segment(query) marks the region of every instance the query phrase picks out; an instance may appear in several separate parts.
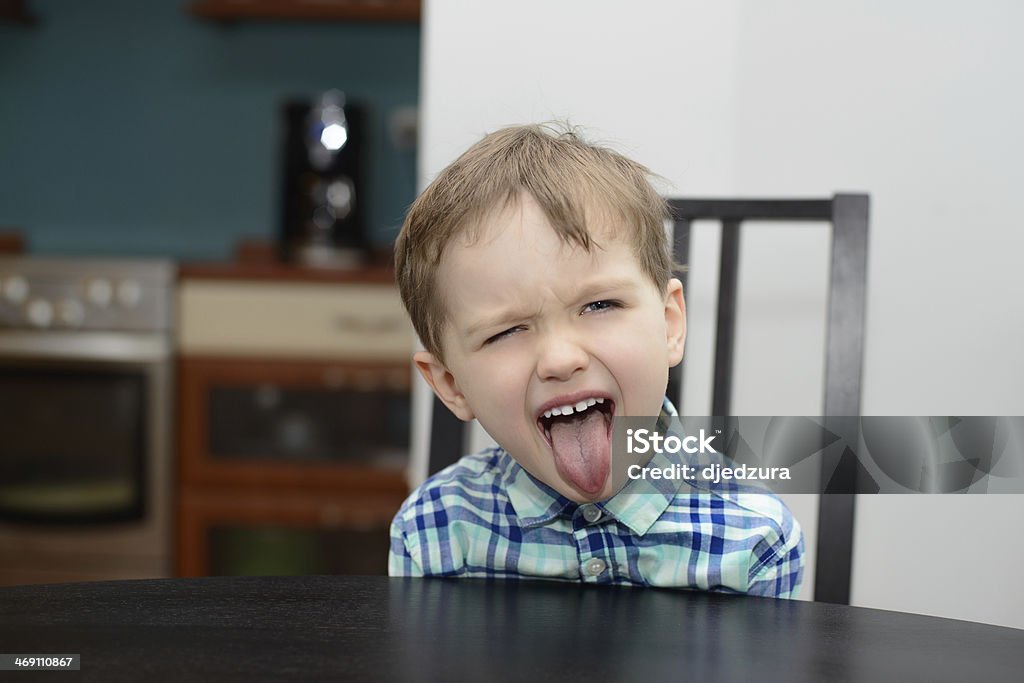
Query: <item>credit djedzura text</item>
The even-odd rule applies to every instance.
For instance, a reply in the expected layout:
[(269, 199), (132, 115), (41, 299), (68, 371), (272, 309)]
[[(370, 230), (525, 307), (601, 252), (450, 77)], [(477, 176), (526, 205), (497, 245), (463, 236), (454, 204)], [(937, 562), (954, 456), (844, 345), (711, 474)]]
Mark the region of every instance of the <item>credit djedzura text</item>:
[[(660, 479), (698, 481), (716, 484), (728, 480), (757, 481), (790, 480), (791, 474), (788, 467), (753, 467), (745, 465), (728, 466), (717, 463), (702, 465), (675, 464), (663, 467), (634, 464), (627, 467), (627, 476), (631, 479)], [(663, 435), (656, 431), (645, 429), (627, 429), (626, 434), (627, 453), (631, 455), (677, 453), (698, 454), (719, 454), (713, 445), (716, 434), (710, 434), (701, 428), (698, 434), (681, 437), (675, 434)]]

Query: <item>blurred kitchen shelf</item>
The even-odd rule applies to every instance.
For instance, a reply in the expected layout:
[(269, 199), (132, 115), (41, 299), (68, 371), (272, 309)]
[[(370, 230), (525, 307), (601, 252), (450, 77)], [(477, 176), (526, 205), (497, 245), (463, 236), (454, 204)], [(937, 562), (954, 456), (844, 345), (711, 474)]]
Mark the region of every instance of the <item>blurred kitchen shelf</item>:
[(213, 262), (189, 262), (179, 265), (179, 279), (220, 280), (246, 280), (256, 282), (277, 281), (286, 282), (359, 283), (393, 284), (395, 280), (393, 265), (393, 253), (391, 249), (382, 249), (369, 252), (363, 265), (351, 268), (318, 268), (283, 262), (278, 259), (276, 243), (260, 238), (244, 237), (235, 244), (234, 260)]
[(276, 20), (337, 21), (419, 22), (421, 14), (421, 0), (200, 0), (191, 4), (190, 10), (193, 15), (206, 19), (220, 21)]
[(395, 280), (394, 270), (387, 266), (368, 266), (350, 269), (313, 268), (274, 262), (213, 262), (209, 263), (187, 263), (179, 265), (179, 279), (263, 281), (304, 282), (393, 284)]

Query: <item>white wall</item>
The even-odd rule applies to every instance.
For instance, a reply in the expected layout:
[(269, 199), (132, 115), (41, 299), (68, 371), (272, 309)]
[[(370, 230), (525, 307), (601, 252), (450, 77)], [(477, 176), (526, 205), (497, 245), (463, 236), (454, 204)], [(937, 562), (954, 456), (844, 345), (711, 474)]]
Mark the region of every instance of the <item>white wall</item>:
[[(420, 186), (482, 134), (505, 124), (567, 118), (668, 178), (676, 195), (827, 196), (836, 191), (870, 191), (872, 207), (863, 413), (881, 415), (1024, 414), (1024, 355), (1016, 352), (1024, 335), (1024, 270), (1015, 266), (1024, 245), (1021, 216), (1024, 145), (1017, 123), (1024, 119), (1024, 48), (1013, 32), (1024, 20), (1024, 6), (1014, 1), (953, 2), (677, 1), (634, 3), (586, 0), (491, 2), (425, 0)], [(1017, 497), (861, 497), (858, 501), (853, 583), (853, 603), (1024, 627), (1024, 592), (1016, 577), (1024, 557), (1024, 499)], [(827, 234), (808, 226), (781, 226), (744, 234), (734, 412), (741, 414), (818, 414), (821, 409)], [(691, 414), (708, 413), (715, 267), (714, 227), (696, 227), (683, 410)], [(789, 500), (808, 533), (812, 556), (817, 499), (809, 496)]]

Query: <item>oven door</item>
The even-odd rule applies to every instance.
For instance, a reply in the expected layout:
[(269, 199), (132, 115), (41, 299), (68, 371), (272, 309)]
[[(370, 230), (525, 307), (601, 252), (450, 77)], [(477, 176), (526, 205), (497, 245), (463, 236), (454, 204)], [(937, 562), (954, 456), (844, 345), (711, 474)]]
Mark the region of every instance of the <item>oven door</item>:
[(163, 492), (152, 490), (160, 481), (152, 469), (167, 458), (167, 433), (169, 345), (164, 335), (119, 333), (3, 331), (0, 335), (0, 522), (39, 525), (89, 525), (145, 519), (154, 500), (164, 498)]

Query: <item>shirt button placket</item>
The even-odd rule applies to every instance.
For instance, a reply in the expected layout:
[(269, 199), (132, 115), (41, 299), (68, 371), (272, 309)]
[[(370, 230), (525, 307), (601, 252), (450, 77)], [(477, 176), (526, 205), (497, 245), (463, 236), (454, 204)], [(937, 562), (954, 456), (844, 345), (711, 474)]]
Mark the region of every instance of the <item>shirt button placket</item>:
[(596, 505), (588, 503), (579, 506), (574, 519), (574, 534), (581, 554), (580, 575), (584, 581), (592, 583), (600, 582), (602, 577), (610, 568), (606, 560), (599, 557), (592, 556), (587, 559), (582, 559), (597, 549), (605, 547), (606, 543), (594, 544), (592, 537), (601, 535), (601, 530), (592, 526), (604, 517), (603, 511)]

